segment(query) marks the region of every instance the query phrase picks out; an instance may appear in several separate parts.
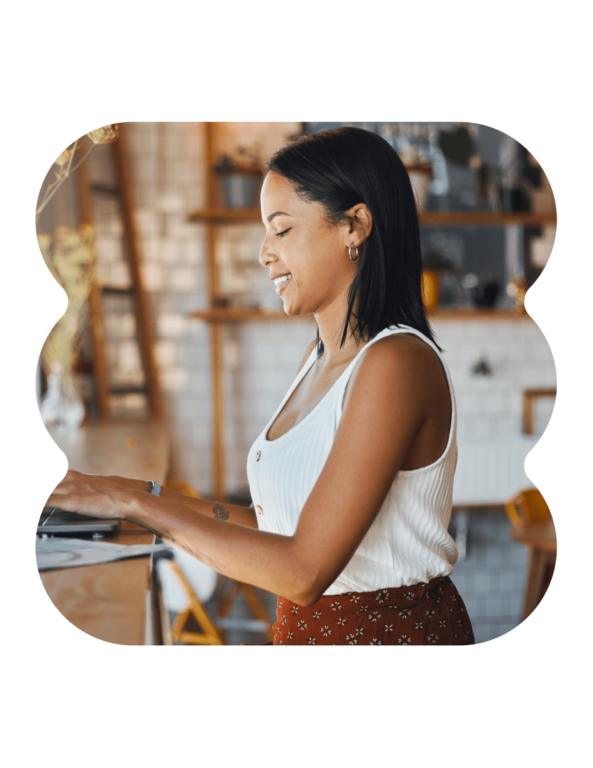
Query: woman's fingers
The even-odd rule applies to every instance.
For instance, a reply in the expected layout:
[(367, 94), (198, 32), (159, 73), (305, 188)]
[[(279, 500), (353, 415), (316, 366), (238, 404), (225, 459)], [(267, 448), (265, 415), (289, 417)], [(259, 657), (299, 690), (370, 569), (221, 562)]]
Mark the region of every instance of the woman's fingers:
[(54, 506), (66, 511), (77, 512), (84, 515), (103, 517), (119, 517), (118, 510), (121, 505), (116, 502), (116, 495), (122, 491), (118, 486), (102, 476), (86, 475), (70, 469), (64, 478), (55, 488), (47, 502), (47, 506)]
[(72, 496), (58, 495), (52, 494), (47, 501), (45, 506), (50, 508), (54, 507), (64, 511), (85, 513), (79, 509), (81, 505), (76, 497)]
[(61, 483), (54, 489), (53, 493), (59, 495), (63, 495), (71, 492), (75, 487), (70, 484)]

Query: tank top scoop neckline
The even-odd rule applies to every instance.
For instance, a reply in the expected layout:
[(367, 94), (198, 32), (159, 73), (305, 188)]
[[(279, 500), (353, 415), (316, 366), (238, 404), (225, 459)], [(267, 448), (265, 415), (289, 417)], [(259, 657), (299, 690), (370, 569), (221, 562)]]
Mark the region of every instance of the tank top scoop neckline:
[(297, 387), (307, 374), (318, 358), (316, 345), (312, 350), (306, 362), (263, 431), (263, 442), (268, 450), (273, 446), (290, 438), (320, 410), (328, 400), (333, 392), (345, 376), (349, 375), (359, 358), (366, 348), (380, 339), (395, 333), (409, 333), (417, 336), (430, 346), (437, 355), (445, 373), (451, 402), (451, 413), (447, 444), (442, 454), (432, 463), (419, 468), (408, 470), (399, 469), (398, 475), (409, 475), (421, 473), (432, 469), (444, 461), (448, 454), (453, 438), (455, 430), (456, 407), (453, 387), (449, 372), (440, 353), (432, 341), (418, 330), (406, 325), (389, 326), (379, 332), (363, 346), (336, 380), (310, 412), (303, 419), (292, 426), (289, 430), (279, 437), (272, 440), (267, 439), (269, 431), (286, 404)]

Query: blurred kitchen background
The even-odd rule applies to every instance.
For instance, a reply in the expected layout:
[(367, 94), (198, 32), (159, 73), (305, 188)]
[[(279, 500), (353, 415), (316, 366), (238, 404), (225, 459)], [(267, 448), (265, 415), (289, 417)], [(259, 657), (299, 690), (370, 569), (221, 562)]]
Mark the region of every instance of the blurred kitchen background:
[[(523, 468), (524, 459), (546, 428), (554, 403), (556, 376), (552, 355), (543, 334), (523, 309), (524, 293), (544, 269), (554, 242), (556, 222), (554, 199), (547, 177), (528, 149), (495, 128), (467, 123), (277, 123), (125, 123), (116, 142), (87, 139), (51, 169), (41, 189), (37, 233), (59, 238), (88, 224), (93, 284), (86, 311), (80, 313), (80, 342), (73, 365), (74, 380), (87, 420), (163, 419), (170, 436), (169, 476), (179, 487), (211, 499), (250, 504), (245, 465), (248, 450), (290, 386), (306, 347), (317, 331), (314, 318), (285, 318), (281, 302), (258, 259), (264, 231), (258, 204), (264, 161), (291, 138), (340, 125), (357, 125), (380, 134), (396, 149), (409, 170), (419, 204), (425, 295), (429, 318), (450, 369), (457, 397), (459, 454), (451, 528), (461, 555), (452, 577), (466, 603), (478, 643), (498, 637), (521, 623), (535, 566), (533, 545), (512, 537), (526, 506), (504, 506), (532, 485)], [(259, 590), (248, 593), (222, 578), (205, 577), (195, 576), (192, 591), (229, 643), (266, 642), (261, 606), (274, 619), (275, 597)], [(51, 374), (47, 364), (39, 364), (38, 397), (47, 422), (51, 422)], [(182, 593), (170, 588), (170, 619), (183, 610)], [(70, 162), (71, 173), (59, 180)]]

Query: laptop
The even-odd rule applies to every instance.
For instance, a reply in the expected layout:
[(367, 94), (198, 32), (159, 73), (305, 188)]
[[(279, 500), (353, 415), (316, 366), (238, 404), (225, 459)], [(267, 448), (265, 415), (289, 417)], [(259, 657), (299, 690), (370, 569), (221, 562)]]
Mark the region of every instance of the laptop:
[(54, 535), (71, 534), (105, 534), (117, 531), (121, 522), (118, 518), (106, 519), (87, 516), (54, 508), (47, 507), (43, 509), (37, 528), (37, 535), (48, 534)]

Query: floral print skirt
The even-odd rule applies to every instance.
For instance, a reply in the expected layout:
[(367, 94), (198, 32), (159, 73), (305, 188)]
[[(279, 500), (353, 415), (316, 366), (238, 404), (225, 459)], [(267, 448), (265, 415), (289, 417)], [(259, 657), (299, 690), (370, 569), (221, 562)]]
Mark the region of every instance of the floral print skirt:
[(354, 592), (322, 597), (311, 606), (303, 607), (283, 597), (278, 599), (273, 645), (432, 645), (465, 645), (474, 644), (473, 630), (464, 603), (449, 576), (436, 578), (426, 583), (367, 592)]

